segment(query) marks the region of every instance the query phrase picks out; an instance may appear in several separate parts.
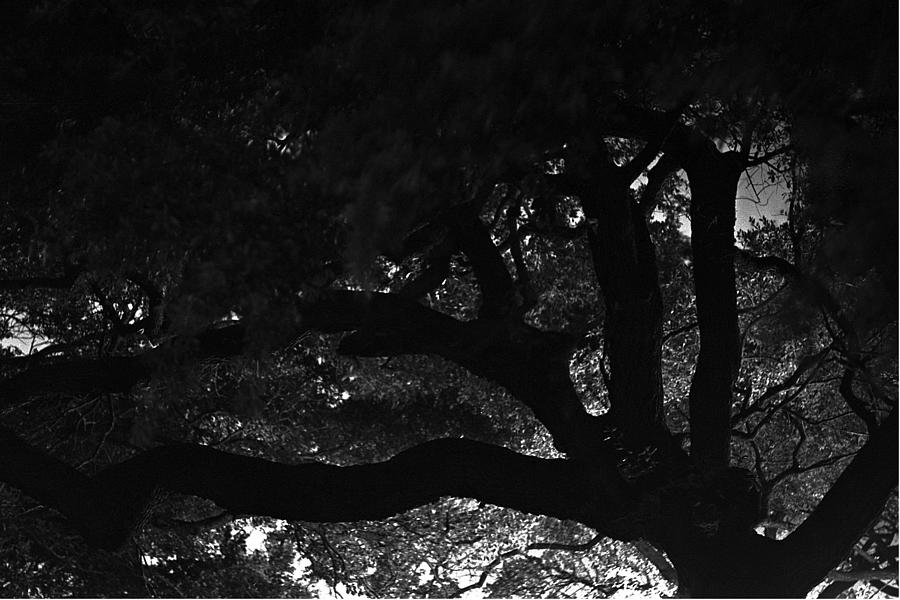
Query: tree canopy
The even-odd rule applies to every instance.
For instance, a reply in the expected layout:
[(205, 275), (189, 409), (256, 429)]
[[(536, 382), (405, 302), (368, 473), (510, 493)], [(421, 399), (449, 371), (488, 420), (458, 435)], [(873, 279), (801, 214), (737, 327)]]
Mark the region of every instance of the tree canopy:
[(897, 595), (897, 18), (889, 2), (668, 2), (372, 2), (252, 0), (220, 3), (7, 3), (0, 26), (0, 339), (0, 548), (3, 596), (308, 596), (331, 591), (369, 596), (610, 596), (620, 590), (713, 597), (838, 597), (859, 591)]

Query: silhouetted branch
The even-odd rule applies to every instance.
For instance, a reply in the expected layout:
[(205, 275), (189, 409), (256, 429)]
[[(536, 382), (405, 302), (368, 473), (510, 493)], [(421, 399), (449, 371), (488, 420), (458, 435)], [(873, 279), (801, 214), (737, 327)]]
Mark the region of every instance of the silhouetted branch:
[(46, 394), (58, 394), (73, 396), (84, 394), (110, 392), (126, 393), (136, 384), (145, 381), (151, 376), (157, 365), (167, 357), (177, 355), (181, 358), (189, 357), (195, 360), (233, 356), (241, 353), (244, 346), (244, 329), (242, 325), (231, 325), (207, 330), (192, 338), (176, 338), (161, 346), (139, 354), (95, 359), (77, 359), (35, 364), (0, 383), (0, 394), (5, 404), (17, 404), (34, 397)]
[(897, 485), (898, 462), (897, 449), (898, 427), (896, 407), (879, 428), (872, 432), (869, 439), (829, 490), (809, 517), (782, 542), (787, 556), (802, 556), (803, 560), (791, 565), (791, 571), (799, 587), (806, 584), (806, 589), (828, 575), (829, 571), (849, 554), (855, 543), (882, 510), (885, 502)]
[(851, 368), (847, 368), (842, 376), (839, 391), (850, 409), (863, 421), (870, 432), (874, 430), (877, 426), (877, 421), (874, 415), (857, 395), (853, 391), (853, 385), (854, 370)]
[[(476, 582), (458, 589), (451, 597), (459, 597), (469, 591), (483, 587), (486, 583), (491, 572), (505, 559), (519, 555), (525, 556), (528, 551), (533, 550), (543, 550), (545, 549), (578, 552), (588, 551), (594, 547), (603, 539), (604, 535), (598, 534), (586, 542), (581, 544), (549, 543), (534, 543), (520, 549), (512, 549), (501, 553), (484, 566)], [(577, 581), (593, 587), (593, 583)]]
[(513, 297), (515, 293), (512, 277), (506, 267), (499, 250), (492, 241), (489, 230), (483, 225), (475, 212), (463, 211), (453, 221), (453, 230), (461, 248), (471, 263), (482, 295), (482, 304), (480, 310), (480, 317), (498, 317), (509, 312), (514, 305)]
[(676, 160), (670, 154), (664, 154), (656, 164), (649, 170), (647, 175), (648, 181), (640, 196), (639, 205), (641, 211), (645, 217), (649, 217), (655, 209), (657, 205), (657, 197), (662, 186), (668, 176), (679, 167)]
[(779, 383), (768, 387), (762, 394), (741, 410), (735, 413), (732, 419), (732, 423), (736, 423), (748, 417), (753, 413), (762, 411), (767, 400), (795, 386), (806, 373), (818, 368), (824, 361), (832, 350), (829, 345), (814, 354), (803, 357), (798, 361), (797, 366), (791, 374)]
[(531, 290), (529, 273), (523, 257), (521, 244), (522, 240), (518, 227), (518, 215), (520, 210), (520, 206), (519, 202), (512, 202), (507, 208), (507, 217), (506, 221), (509, 234), (510, 246), (510, 251), (515, 269), (516, 273), (516, 285), (522, 298), (522, 304), (519, 310), (526, 311), (533, 305), (536, 298)]
[(740, 368), (741, 354), (734, 262), (735, 195), (740, 174), (740, 161), (734, 152), (719, 152), (712, 142), (695, 136), (686, 140), (683, 155), (678, 157), (687, 174), (691, 195), (690, 202), (692, 266), (700, 340), (700, 348), (689, 394), (692, 457), (705, 468), (713, 471), (727, 469), (730, 440), (730, 413), (733, 400), (732, 389)]
[(151, 339), (154, 339), (164, 327), (165, 317), (165, 301), (162, 289), (148, 277), (142, 273), (135, 271), (131, 271), (125, 276), (128, 280), (137, 285), (142, 289), (147, 298), (148, 309), (148, 313), (134, 325), (137, 330), (143, 329), (145, 334)]
[(6, 430), (0, 431), (0, 479), (65, 515), (92, 545), (115, 549), (130, 537), (158, 489), (211, 499), (228, 512), (308, 521), (327, 522), (381, 519), (446, 496), (469, 497), (531, 513), (578, 520), (596, 528), (603, 524), (604, 490), (584, 487), (582, 467), (571, 461), (538, 459), (480, 442), (457, 439), (434, 440), (411, 448), (382, 463), (342, 467), (317, 463), (292, 465), (225, 453), (208, 447), (187, 444), (158, 447), (89, 477), (24, 443)]
[[(683, 109), (679, 108), (665, 113), (661, 124), (653, 136), (649, 137), (647, 142), (640, 152), (627, 164), (620, 169), (619, 173), (628, 186), (646, 169), (661, 152), (675, 131)], [(674, 167), (674, 162), (664, 157), (658, 162), (664, 162), (661, 170), (657, 172), (657, 176), (664, 178), (668, 170)]]
[(800, 285), (803, 290), (810, 294), (813, 300), (820, 305), (837, 324), (846, 338), (847, 350), (851, 353), (855, 353), (859, 345), (856, 334), (849, 320), (840, 305), (827, 288), (823, 282), (816, 278), (803, 272), (800, 268), (785, 259), (774, 255), (758, 256), (741, 248), (735, 248), (737, 257), (746, 263), (761, 269), (770, 269)]
[(753, 167), (767, 162), (773, 158), (783, 155), (793, 150), (793, 144), (787, 144), (783, 146), (762, 154), (748, 157), (745, 163), (745, 167)]
[(65, 265), (63, 276), (52, 277), (48, 276), (44, 277), (29, 277), (0, 279), (0, 291), (14, 291), (33, 288), (60, 289), (67, 289), (71, 287), (84, 269), (76, 265)]
[(833, 570), (828, 573), (828, 578), (837, 581), (859, 581), (882, 580), (896, 580), (898, 577), (898, 571), (895, 567), (894, 569), (855, 570), (851, 571)]
[[(769, 304), (784, 290), (784, 286), (782, 286), (757, 304), (738, 308), (738, 314), (744, 314), (751, 313)], [(698, 327), (699, 323), (695, 320), (687, 323), (684, 325), (670, 331), (665, 334), (662, 339), (663, 343), (682, 334), (692, 330)]]
[(569, 357), (575, 341), (563, 333), (543, 332), (517, 321), (486, 319), (462, 322), (396, 294), (347, 291), (333, 291), (301, 303), (300, 309), (304, 317), (304, 326), (324, 332), (353, 332), (341, 341), (338, 350), (345, 354), (360, 356), (394, 356), (402, 354), (434, 354), (454, 362), (474, 373), (499, 383), (533, 411), (536, 417), (551, 433), (558, 448), (564, 452), (584, 455), (593, 454), (601, 442), (595, 434), (593, 421), (573, 388), (569, 373)]
[(91, 281), (90, 286), (93, 293), (101, 307), (104, 316), (110, 323), (115, 333), (121, 337), (126, 337), (136, 331), (126, 326), (118, 312), (106, 295), (99, 286), (96, 281)]

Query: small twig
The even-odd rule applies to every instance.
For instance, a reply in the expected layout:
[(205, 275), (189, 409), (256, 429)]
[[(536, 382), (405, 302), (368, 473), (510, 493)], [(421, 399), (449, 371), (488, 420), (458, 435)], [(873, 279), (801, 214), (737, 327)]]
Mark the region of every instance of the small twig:
[(894, 569), (887, 569), (865, 570), (851, 571), (833, 570), (828, 573), (828, 578), (837, 581), (858, 581), (881, 580), (896, 580), (898, 577), (898, 571), (895, 567)]
[(746, 158), (745, 167), (750, 167), (757, 166), (764, 163), (793, 149), (792, 144), (786, 144), (786, 145), (766, 153)]
[[(458, 589), (451, 597), (459, 597), (471, 590), (480, 588), (484, 586), (492, 570), (498, 566), (505, 559), (517, 555), (527, 556), (527, 552), (531, 550), (556, 550), (578, 552), (583, 552), (591, 549), (597, 545), (604, 537), (602, 534), (598, 534), (586, 542), (579, 544), (570, 544), (553, 542), (541, 543), (533, 543), (528, 545), (521, 549), (513, 549), (501, 553), (484, 567), (477, 581), (471, 584)], [(561, 571), (565, 574), (575, 577), (574, 575), (565, 571)], [(585, 583), (578, 578), (577, 583)]]

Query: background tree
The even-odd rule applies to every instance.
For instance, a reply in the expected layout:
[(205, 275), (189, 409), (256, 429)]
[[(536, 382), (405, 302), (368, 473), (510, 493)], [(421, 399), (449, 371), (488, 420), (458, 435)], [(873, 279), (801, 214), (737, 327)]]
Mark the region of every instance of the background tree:
[[(896, 19), (877, 3), (724, 3), (701, 12), (689, 3), (375, 3), (265, 1), (172, 9), (88, 4), (5, 6), (0, 104), (3, 231), (0, 261), (4, 338), (0, 480), (7, 595), (305, 595), (322, 585), (368, 595), (609, 595), (621, 588), (702, 596), (790, 596), (851, 593), (856, 581), (896, 594), (897, 380)], [(745, 195), (781, 206), (735, 232), (736, 204)], [(246, 545), (266, 532), (264, 548)]]

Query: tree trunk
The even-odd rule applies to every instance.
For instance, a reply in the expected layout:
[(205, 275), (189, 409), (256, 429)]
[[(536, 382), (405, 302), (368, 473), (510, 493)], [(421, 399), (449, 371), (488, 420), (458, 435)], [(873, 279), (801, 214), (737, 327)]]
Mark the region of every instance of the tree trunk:
[(691, 438), (691, 454), (697, 462), (712, 470), (724, 470), (728, 465), (731, 430), (730, 413), (732, 402), (732, 387), (740, 365), (740, 355), (734, 267), (734, 237), (736, 188), (741, 171), (732, 153), (721, 154), (708, 143), (695, 152), (685, 164), (691, 191), (691, 242), (693, 258), (693, 273), (700, 338), (700, 351), (689, 394)]

